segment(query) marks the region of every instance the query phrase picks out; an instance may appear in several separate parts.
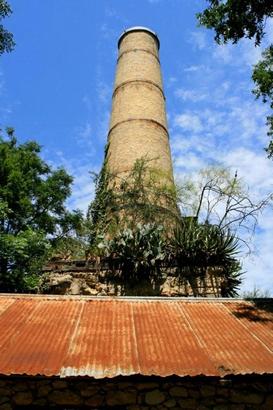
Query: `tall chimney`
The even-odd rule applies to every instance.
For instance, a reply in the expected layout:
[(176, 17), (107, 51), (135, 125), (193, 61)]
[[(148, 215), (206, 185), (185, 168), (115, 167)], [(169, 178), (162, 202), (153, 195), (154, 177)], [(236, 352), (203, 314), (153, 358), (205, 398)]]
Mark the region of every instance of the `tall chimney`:
[(110, 125), (108, 136), (108, 149), (106, 159), (109, 172), (122, 178), (131, 171), (137, 159), (143, 158), (147, 159), (147, 167), (160, 171), (164, 183), (168, 182), (169, 186), (174, 187), (173, 173), (165, 108), (165, 98), (163, 90), (159, 57), (160, 42), (155, 32), (145, 27), (133, 27), (124, 31), (117, 42), (119, 51), (112, 103), (112, 109)]

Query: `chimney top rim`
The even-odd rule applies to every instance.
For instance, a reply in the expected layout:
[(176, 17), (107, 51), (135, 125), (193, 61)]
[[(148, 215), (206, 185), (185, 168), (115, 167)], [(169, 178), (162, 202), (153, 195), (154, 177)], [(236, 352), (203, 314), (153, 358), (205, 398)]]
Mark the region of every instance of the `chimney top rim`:
[(158, 37), (156, 33), (152, 30), (146, 27), (142, 26), (135, 26), (124, 30), (122, 34), (120, 36), (118, 40), (118, 47), (120, 47), (121, 42), (126, 35), (132, 32), (137, 32), (141, 31), (146, 32), (152, 35), (155, 39), (157, 43), (158, 49), (160, 48), (160, 42)]

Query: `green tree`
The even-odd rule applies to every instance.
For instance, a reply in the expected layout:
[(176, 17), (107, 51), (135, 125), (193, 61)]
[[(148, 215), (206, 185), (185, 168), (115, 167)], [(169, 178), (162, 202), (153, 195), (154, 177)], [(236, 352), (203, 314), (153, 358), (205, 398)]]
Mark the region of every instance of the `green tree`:
[[(252, 78), (255, 84), (255, 87), (253, 91), (257, 98), (262, 98), (262, 101), (265, 103), (269, 102), (271, 110), (273, 110), (273, 45), (272, 45), (262, 53), (262, 59), (254, 66)], [(265, 149), (267, 153), (269, 158), (273, 158), (273, 142), (272, 138), (273, 134), (273, 115), (269, 115), (267, 118), (267, 124), (269, 128), (268, 133), (271, 139), (267, 148)]]
[[(202, 12), (196, 15), (201, 25), (215, 30), (215, 39), (218, 44), (230, 42), (236, 43), (243, 38), (254, 39), (256, 46), (260, 45), (261, 41), (265, 34), (265, 25), (266, 19), (273, 16), (273, 4), (272, 0), (208, 0), (210, 6)], [(272, 64), (273, 58), (273, 45), (272, 45), (264, 51), (262, 60), (254, 67), (252, 78), (255, 84), (255, 88), (253, 91), (257, 98), (262, 98), (263, 102), (269, 102), (271, 110), (273, 107), (273, 68)], [(267, 116), (267, 124), (269, 128), (268, 134), (271, 139), (266, 150), (269, 158), (273, 158), (273, 143), (272, 139), (273, 131), (273, 115)]]
[(260, 45), (262, 39), (265, 33), (265, 20), (269, 17), (273, 17), (273, 4), (271, 0), (206, 0), (210, 3), (209, 7), (202, 12), (197, 14), (200, 24), (215, 30), (215, 40), (219, 43), (227, 43), (230, 39), (233, 43), (237, 43), (242, 38), (255, 38), (255, 45)]
[(25, 290), (35, 282), (43, 264), (51, 249), (57, 246), (59, 240), (69, 235), (81, 224), (82, 216), (79, 211), (69, 212), (64, 204), (71, 192), (72, 177), (68, 175), (64, 169), (60, 168), (55, 171), (39, 157), (41, 148), (35, 141), (30, 141), (23, 144), (18, 144), (13, 129), (7, 129), (8, 138), (0, 134), (0, 276), (0, 291), (20, 291)]
[[(15, 45), (14, 39), (13, 38), (13, 34), (6, 30), (2, 24), (0, 24), (0, 55), (4, 53), (4, 52), (8, 52), (12, 51)], [(0, 0), (0, 23), (3, 18), (4, 18), (9, 16), (12, 12), (12, 11), (9, 5), (6, 0)]]

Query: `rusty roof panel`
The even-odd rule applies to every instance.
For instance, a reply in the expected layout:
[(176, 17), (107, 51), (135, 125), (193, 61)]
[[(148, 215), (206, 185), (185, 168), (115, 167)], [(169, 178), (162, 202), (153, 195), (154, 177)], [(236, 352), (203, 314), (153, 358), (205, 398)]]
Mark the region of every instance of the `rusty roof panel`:
[(272, 309), (269, 305), (269, 311), (265, 305), (265, 309), (261, 309), (252, 304), (248, 303), (242, 304), (230, 303), (226, 305), (230, 311), (250, 333), (266, 346), (267, 346), (270, 351), (273, 351), (273, 340), (272, 336), (273, 328), (273, 316)]
[(76, 376), (92, 374), (95, 378), (108, 377), (115, 375), (127, 375), (139, 373), (137, 354), (137, 346), (135, 336), (133, 331), (134, 327), (133, 320), (133, 311), (131, 303), (123, 303), (122, 301), (98, 300), (99, 301), (85, 303), (79, 322), (71, 338), (67, 357), (61, 369), (61, 376), (72, 375)]
[[(204, 344), (207, 351), (208, 356), (212, 359), (220, 373), (227, 374), (258, 373), (263, 373), (272, 372), (273, 358), (272, 354), (273, 352), (265, 348), (259, 340), (228, 310), (224, 303), (220, 304), (213, 304), (199, 303), (197, 304), (188, 304), (183, 307), (189, 320), (193, 327), (193, 331), (200, 337)], [(273, 337), (273, 331), (270, 336)]]
[(174, 374), (185, 375), (195, 375), (202, 374), (215, 375), (216, 370), (209, 358), (205, 353), (197, 338), (195, 336), (181, 311), (178, 303), (163, 303), (159, 301), (153, 302), (139, 302), (134, 304), (134, 313), (135, 329), (141, 373), (145, 375), (158, 374), (165, 376)]
[(98, 378), (137, 374), (165, 376), (171, 375), (186, 376), (206, 375), (211, 376), (224, 376), (228, 374), (273, 373), (273, 314), (265, 308), (257, 308), (249, 302), (217, 299), (213, 301), (208, 300), (133, 298), (85, 298), (87, 297), (0, 295), (0, 327), (1, 331), (0, 346), (0, 374), (60, 376), (88, 376)]

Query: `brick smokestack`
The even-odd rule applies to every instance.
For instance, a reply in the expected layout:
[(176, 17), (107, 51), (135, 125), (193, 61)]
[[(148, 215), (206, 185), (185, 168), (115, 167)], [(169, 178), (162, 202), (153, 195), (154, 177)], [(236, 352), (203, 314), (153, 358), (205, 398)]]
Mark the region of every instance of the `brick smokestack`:
[(165, 107), (165, 98), (163, 90), (159, 57), (159, 39), (154, 32), (144, 27), (134, 27), (125, 31), (120, 37), (118, 43), (119, 51), (112, 104), (112, 110), (108, 140), (109, 146), (107, 156), (107, 164), (109, 171), (122, 177), (131, 170), (136, 160), (143, 157), (149, 160), (148, 166), (161, 171), (170, 184), (173, 184), (173, 174)]

